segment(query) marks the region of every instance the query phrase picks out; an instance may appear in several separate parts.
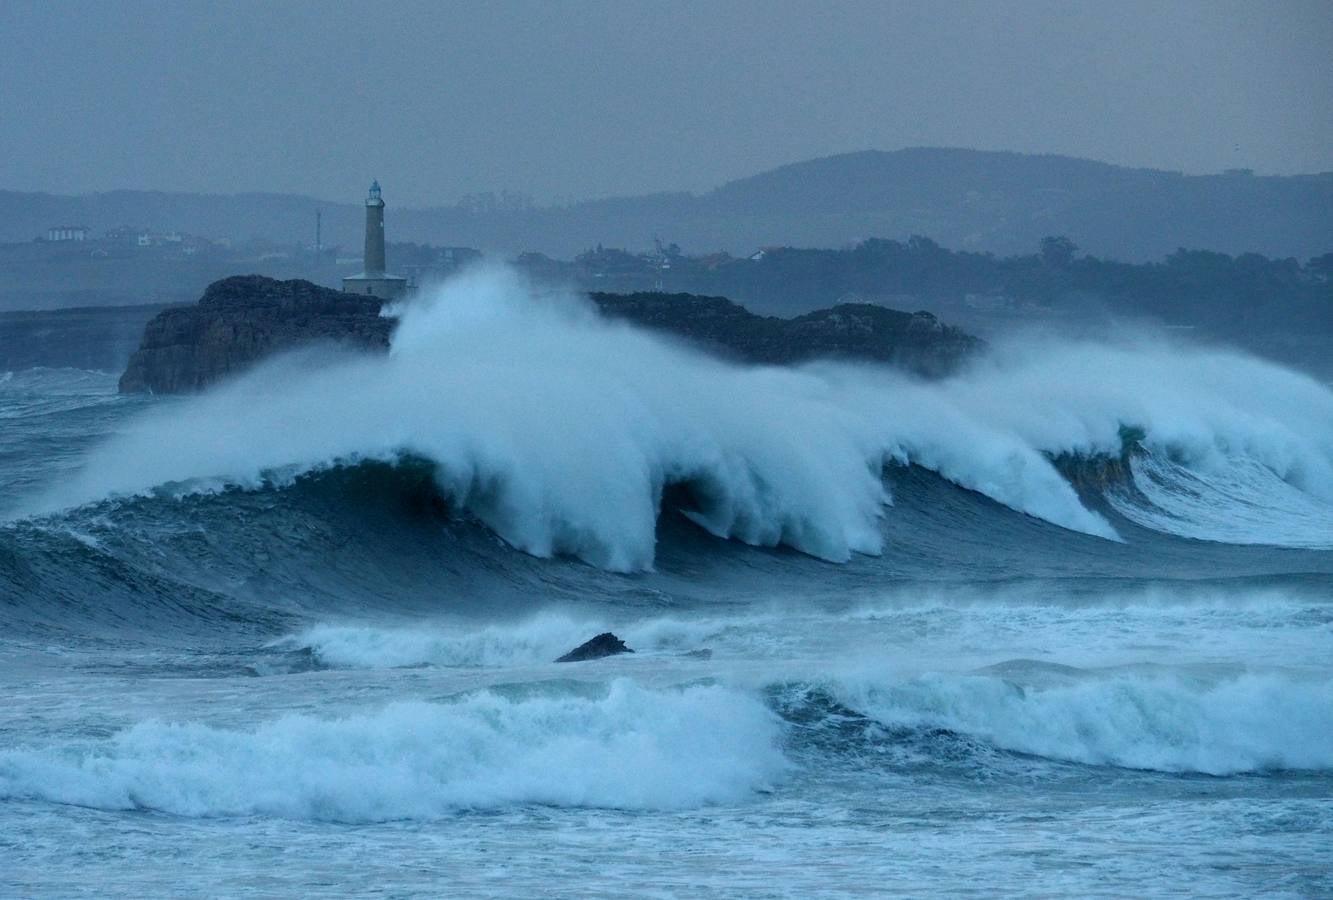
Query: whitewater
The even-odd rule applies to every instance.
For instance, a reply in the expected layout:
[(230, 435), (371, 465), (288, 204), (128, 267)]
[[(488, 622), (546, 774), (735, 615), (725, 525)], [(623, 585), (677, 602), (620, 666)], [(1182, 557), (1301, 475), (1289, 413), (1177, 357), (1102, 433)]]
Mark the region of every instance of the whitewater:
[[(1333, 391), (1301, 373), (1233, 351), (1140, 334), (1100, 343), (1046, 337), (998, 342), (956, 374), (933, 382), (870, 364), (830, 360), (792, 368), (744, 367), (599, 316), (579, 298), (489, 268), (452, 280), (402, 307), (389, 354), (371, 357), (318, 347), (277, 359), (195, 398), (120, 397), (111, 373), (34, 369), (0, 376), (0, 797), (0, 895), (254, 895), (855, 896), (877, 893), (1276, 896), (1333, 895)], [(567, 649), (611, 629), (636, 653), (587, 663), (554, 664)]]

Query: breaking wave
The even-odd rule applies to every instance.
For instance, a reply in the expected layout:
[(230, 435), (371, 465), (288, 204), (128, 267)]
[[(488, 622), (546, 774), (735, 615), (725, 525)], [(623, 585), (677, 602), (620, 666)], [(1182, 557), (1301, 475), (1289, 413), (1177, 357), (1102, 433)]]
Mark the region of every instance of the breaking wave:
[[(700, 659), (703, 670), (802, 672), (808, 659), (825, 673), (814, 680), (769, 681), (773, 703), (790, 719), (827, 727), (836, 716), (810, 714), (819, 697), (884, 729), (879, 744), (943, 730), (984, 747), (1056, 761), (1167, 772), (1227, 775), (1246, 772), (1333, 769), (1333, 680), (1301, 671), (1323, 658), (1326, 640), (1307, 632), (1313, 623), (1328, 623), (1328, 610), (1322, 601), (1303, 602), (1279, 594), (1189, 597), (1154, 594), (1099, 599), (1093, 607), (1026, 605), (994, 597), (967, 603), (889, 605), (830, 614), (782, 610), (721, 617), (649, 618), (616, 627), (639, 654), (628, 665), (643, 666), (656, 655), (680, 670), (696, 647), (717, 651)], [(399, 666), (541, 666), (606, 623), (546, 614), (522, 622), (478, 628), (420, 624), (412, 629), (322, 625), (279, 642), (282, 647), (307, 647), (324, 664), (356, 668)], [(1208, 654), (1226, 659), (1253, 635), (1275, 644), (1274, 656), (1296, 667), (1290, 671), (1259, 663), (1251, 667), (1171, 666), (1152, 661), (1158, 654), (1145, 650), (1143, 663), (1098, 666), (1098, 655), (1123, 658), (1124, 633), (1149, 646), (1184, 632)], [(1080, 666), (1019, 659), (967, 671), (909, 671), (934, 655), (951, 660), (967, 658), (958, 645), (992, 646), (1005, 641), (1017, 646), (1071, 645), (1063, 656), (1083, 661)], [(885, 641), (911, 640), (913, 656), (884, 668)], [(838, 646), (839, 660), (830, 665), (827, 647)], [(834, 746), (833, 752), (856, 752), (854, 747)]]
[(0, 751), (0, 797), (34, 799), (106, 809), (149, 809), (185, 816), (263, 816), (345, 822), (438, 818), (461, 810), (533, 805), (634, 809), (676, 809), (742, 801), (782, 776), (787, 765), (779, 747), (779, 721), (757, 698), (714, 685), (650, 691), (623, 680), (605, 686), (535, 685), (506, 694), (496, 690), (474, 693), (451, 702), (399, 702), (371, 712), (330, 719), (295, 714), (247, 729), (145, 721), (108, 739), (70, 747)]
[(759, 792), (779, 790), (794, 775), (850, 765), (893, 771), (934, 767), (942, 777), (982, 780), (1030, 771), (1032, 761), (1225, 776), (1243, 773), (1333, 770), (1333, 683), (1278, 674), (1245, 673), (1218, 679), (1169, 672), (1095, 671), (1018, 660), (972, 674), (826, 676), (815, 682), (774, 682), (752, 689), (709, 684), (650, 689), (623, 678), (604, 684), (555, 681), (490, 688), (439, 702), (409, 701), (330, 719), (299, 713), (248, 727), (144, 721), (109, 738), (0, 751), (0, 796), (113, 810), (144, 809), (191, 817), (254, 816), (345, 822), (435, 819), (468, 810), (540, 805), (638, 810), (676, 810), (745, 802)]
[[(1146, 451), (1203, 480), (1215, 479), (1237, 460), (1272, 479), (1278, 507), (1290, 500), (1320, 508), (1333, 502), (1333, 393), (1305, 377), (1238, 354), (1149, 344), (1114, 346), (1054, 342), (1001, 348), (955, 377), (929, 384), (884, 368), (829, 362), (794, 369), (737, 367), (709, 358), (656, 336), (604, 320), (572, 297), (539, 293), (508, 271), (484, 271), (460, 278), (404, 310), (388, 358), (303, 355), (273, 362), (204, 396), (155, 404), (119, 435), (89, 453), (81, 472), (38, 499), (10, 510), (11, 517), (48, 513), (113, 496), (151, 492), (171, 494), (291, 484), (303, 474), (332, 466), (413, 456), (429, 461), (439, 493), (519, 549), (536, 556), (571, 555), (613, 572), (650, 569), (654, 564), (657, 521), (664, 497), (713, 535), (761, 546), (786, 546), (832, 562), (884, 551), (883, 518), (893, 503), (880, 474), (887, 464), (917, 465), (1013, 509), (1077, 532), (1118, 540), (1113, 523), (1085, 502), (1050, 460), (1059, 456), (1118, 457), (1130, 428)], [(1254, 514), (1229, 530), (1178, 524), (1217, 514), (1154, 499), (1171, 521), (1114, 505), (1128, 519), (1155, 528), (1231, 541), (1301, 543), (1300, 530), (1327, 522), (1322, 513), (1271, 529), (1257, 500)]]
[(1333, 769), (1333, 682), (1254, 672), (1219, 680), (1162, 672), (1091, 672), (1070, 667), (1055, 667), (1057, 678), (1041, 677), (1043, 684), (1026, 686), (1013, 679), (1013, 668), (1040, 667), (1024, 664), (997, 672), (966, 675), (937, 674), (902, 680), (844, 679), (829, 688), (838, 701), (886, 726), (913, 729), (945, 729), (999, 748), (1053, 760), (1167, 772), (1224, 775), (1261, 771)]

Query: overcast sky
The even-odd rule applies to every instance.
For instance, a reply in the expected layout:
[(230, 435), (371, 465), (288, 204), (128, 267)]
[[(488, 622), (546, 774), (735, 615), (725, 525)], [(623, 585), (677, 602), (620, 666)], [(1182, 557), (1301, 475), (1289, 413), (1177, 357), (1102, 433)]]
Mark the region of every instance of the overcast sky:
[(1248, 166), (1264, 173), (1333, 171), (1333, 2), (892, 2), (602, 2), (412, 3), (212, 2), (127, 3), (2, 0), (0, 10), (0, 188), (72, 193), (120, 188), (226, 192), (255, 190), (305, 193), (332, 199), (359, 197), (372, 175), (381, 178), (389, 201), (414, 206), (451, 202), (470, 192), (504, 189), (533, 193), (539, 201), (709, 187), (788, 162), (849, 151), (938, 145), (1068, 154), (1118, 163), (1201, 172)]

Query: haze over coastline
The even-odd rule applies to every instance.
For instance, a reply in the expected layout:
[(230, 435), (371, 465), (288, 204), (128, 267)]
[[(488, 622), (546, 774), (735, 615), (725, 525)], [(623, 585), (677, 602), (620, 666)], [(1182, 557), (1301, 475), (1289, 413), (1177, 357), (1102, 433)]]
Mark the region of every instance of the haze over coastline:
[[(679, 190), (541, 207), (522, 195), (486, 193), (443, 207), (422, 207), (421, 199), (392, 184), (392, 231), (396, 241), (468, 246), (507, 257), (531, 250), (567, 259), (596, 245), (643, 250), (657, 234), (697, 255), (722, 251), (744, 256), (763, 246), (838, 247), (869, 238), (923, 235), (952, 248), (1005, 254), (1030, 252), (1045, 235), (1071, 236), (1085, 252), (1121, 261), (1157, 261), (1180, 247), (1303, 259), (1333, 250), (1333, 174), (1260, 176), (1248, 171), (1201, 175), (1119, 167), (1086, 159), (925, 147), (891, 151), (865, 151), (791, 163), (694, 193)], [(290, 194), (186, 194), (128, 191), (69, 196), (0, 191), (0, 241), (29, 241), (54, 222), (80, 222), (97, 235), (125, 223), (237, 241), (256, 238), (282, 244), (312, 239), (315, 209), (322, 211), (325, 243), (357, 247), (364, 213), (349, 197), (334, 201)]]
[(451, 205), (467, 194), (507, 190), (547, 203), (676, 190), (699, 192), (790, 162), (861, 150), (934, 145), (1061, 155), (1204, 175), (1238, 167), (1285, 175), (1333, 170), (1333, 8), (1322, 2), (1098, 2), (812, 4), (787, 0), (687, 3), (666, 9), (648, 2), (438, 4), (419, 0), (390, 4), (136, 3), (132, 15), (113, 3), (19, 1), (0, 5), (0, 32), (12, 37), (0, 62), (1, 189), (71, 193), (125, 189), (209, 193), (276, 192), (333, 199), (358, 196), (372, 174), (413, 206)]

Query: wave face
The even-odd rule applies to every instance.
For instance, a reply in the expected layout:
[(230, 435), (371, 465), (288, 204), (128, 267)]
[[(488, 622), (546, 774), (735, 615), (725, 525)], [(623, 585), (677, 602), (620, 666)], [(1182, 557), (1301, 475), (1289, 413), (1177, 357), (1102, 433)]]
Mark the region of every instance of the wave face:
[[(1145, 449), (1207, 480), (1237, 460), (1267, 473), (1299, 502), (1326, 507), (1333, 502), (1333, 393), (1305, 377), (1235, 354), (1147, 344), (1118, 347), (1049, 342), (1002, 349), (955, 378), (929, 384), (874, 367), (828, 363), (792, 369), (735, 368), (627, 327), (603, 321), (571, 297), (538, 293), (506, 271), (488, 271), (460, 279), (405, 310), (388, 358), (282, 359), (208, 395), (155, 407), (88, 456), (80, 476), (15, 506), (12, 515), (47, 513), (113, 496), (283, 484), (306, 472), (340, 463), (418, 456), (431, 462), (440, 493), (514, 546), (538, 557), (570, 555), (612, 571), (647, 570), (654, 564), (657, 520), (664, 492), (674, 498), (693, 522), (717, 536), (760, 546), (786, 546), (832, 562), (885, 551), (881, 520), (892, 501), (879, 475), (886, 464), (917, 465), (1015, 510), (1071, 530), (1114, 540), (1120, 535), (1103, 513), (1087, 507), (1050, 461), (1051, 457), (1119, 455), (1126, 427), (1138, 430)], [(1279, 531), (1248, 535), (1261, 541), (1286, 537)]]
[(1333, 550), (1333, 505), (1320, 496), (1308, 494), (1259, 461), (1243, 456), (1213, 461), (1202, 473), (1185, 465), (1145, 453), (1131, 457), (1132, 489), (1108, 491), (1107, 499), (1116, 511), (1143, 527), (1180, 536), (1232, 544), (1258, 544)]

